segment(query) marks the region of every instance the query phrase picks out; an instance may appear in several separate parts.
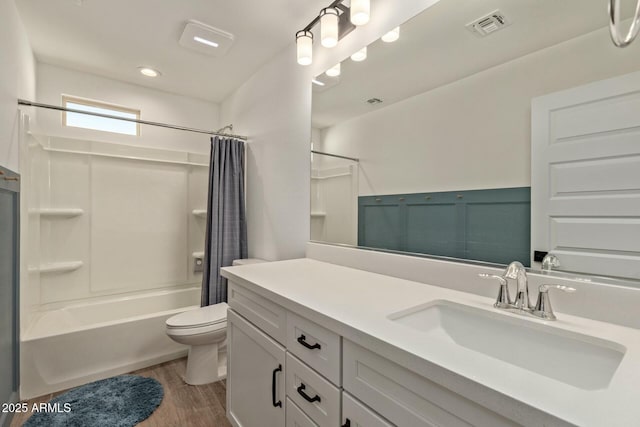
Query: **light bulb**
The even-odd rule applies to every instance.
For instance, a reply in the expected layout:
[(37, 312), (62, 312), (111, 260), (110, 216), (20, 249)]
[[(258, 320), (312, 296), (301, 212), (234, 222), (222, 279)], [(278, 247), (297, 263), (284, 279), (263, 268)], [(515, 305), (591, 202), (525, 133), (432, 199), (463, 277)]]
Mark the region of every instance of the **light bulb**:
[(390, 43), (395, 41), (399, 39), (400, 27), (397, 27), (392, 30), (388, 32), (381, 37), (382, 41)]
[(152, 68), (146, 67), (139, 67), (139, 70), (142, 75), (149, 77), (156, 77), (160, 75), (161, 73), (158, 71)]
[(356, 62), (360, 62), (365, 60), (367, 57), (367, 48), (366, 46), (352, 55), (351, 54), (351, 59)]
[(340, 75), (341, 71), (341, 65), (342, 64), (338, 63), (335, 65), (327, 70), (325, 74), (330, 77), (336, 77)]
[(301, 30), (296, 33), (297, 60), (299, 65), (309, 65), (312, 63), (313, 39), (313, 35), (310, 31)]
[(369, 22), (370, 16), (370, 0), (352, 0), (350, 8), (350, 19), (351, 23), (357, 26), (363, 25)]
[(338, 40), (338, 33), (339, 21), (338, 10), (335, 8), (326, 8), (321, 10), (320, 14), (321, 36), (321, 42), (322, 46), (329, 48), (337, 46)]

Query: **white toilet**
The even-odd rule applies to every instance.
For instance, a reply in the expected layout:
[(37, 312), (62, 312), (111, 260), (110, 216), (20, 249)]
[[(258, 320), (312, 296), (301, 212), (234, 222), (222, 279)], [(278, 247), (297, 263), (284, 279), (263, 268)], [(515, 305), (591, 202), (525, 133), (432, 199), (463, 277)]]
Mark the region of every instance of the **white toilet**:
[(166, 333), (170, 338), (179, 343), (190, 346), (185, 377), (185, 382), (192, 385), (199, 385), (217, 381), (226, 377), (226, 349), (223, 344), (226, 338), (226, 312), (228, 307), (226, 303), (217, 304), (188, 311), (169, 318), (166, 322)]
[[(185, 382), (192, 385), (201, 385), (217, 381), (226, 377), (227, 366), (226, 361), (226, 319), (228, 306), (225, 302), (184, 312), (170, 318), (166, 322), (166, 333), (170, 338), (179, 343), (190, 346), (185, 377)], [(263, 262), (264, 260), (254, 259), (233, 260), (233, 266)]]

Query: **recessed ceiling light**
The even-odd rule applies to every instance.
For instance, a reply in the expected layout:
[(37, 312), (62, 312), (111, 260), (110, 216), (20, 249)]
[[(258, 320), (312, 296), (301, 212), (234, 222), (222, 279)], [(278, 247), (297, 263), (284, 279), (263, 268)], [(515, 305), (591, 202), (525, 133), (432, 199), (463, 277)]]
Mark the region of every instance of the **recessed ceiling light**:
[(142, 75), (149, 77), (156, 77), (162, 74), (158, 71), (152, 68), (146, 67), (139, 67), (139, 70)]
[(320, 86), (325, 86), (325, 83), (320, 81), (316, 79), (314, 79), (313, 78), (312, 83), (317, 85)]
[(217, 43), (212, 41), (201, 37), (195, 36), (193, 38), (194, 41), (216, 48), (220, 45)]

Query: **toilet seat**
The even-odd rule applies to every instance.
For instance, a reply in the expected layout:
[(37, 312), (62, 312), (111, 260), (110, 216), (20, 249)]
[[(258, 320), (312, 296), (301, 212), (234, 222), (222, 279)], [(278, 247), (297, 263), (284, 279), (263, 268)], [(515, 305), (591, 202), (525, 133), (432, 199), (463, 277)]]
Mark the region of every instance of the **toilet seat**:
[(224, 303), (220, 303), (211, 306), (203, 307), (185, 312), (172, 317), (166, 320), (167, 329), (172, 330), (186, 329), (193, 330), (193, 333), (200, 333), (195, 330), (202, 329), (202, 333), (209, 331), (221, 329), (226, 327), (226, 321), (228, 304)]

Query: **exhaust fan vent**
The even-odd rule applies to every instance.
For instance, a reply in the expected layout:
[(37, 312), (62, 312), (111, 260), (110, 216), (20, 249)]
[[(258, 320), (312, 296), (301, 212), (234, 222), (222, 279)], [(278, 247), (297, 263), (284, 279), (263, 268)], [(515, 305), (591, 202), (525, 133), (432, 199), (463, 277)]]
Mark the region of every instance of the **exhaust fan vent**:
[(511, 24), (504, 14), (497, 10), (472, 22), (466, 25), (466, 28), (478, 36), (483, 37), (495, 32)]

